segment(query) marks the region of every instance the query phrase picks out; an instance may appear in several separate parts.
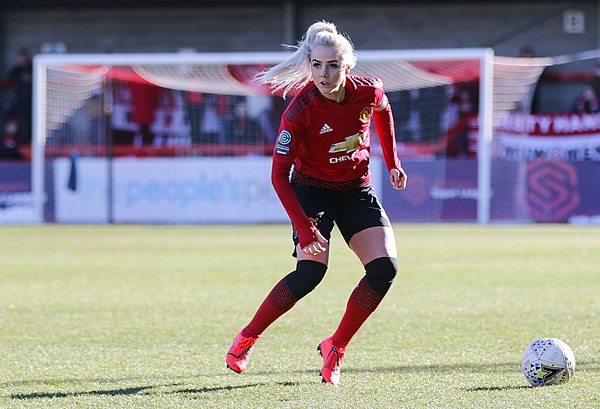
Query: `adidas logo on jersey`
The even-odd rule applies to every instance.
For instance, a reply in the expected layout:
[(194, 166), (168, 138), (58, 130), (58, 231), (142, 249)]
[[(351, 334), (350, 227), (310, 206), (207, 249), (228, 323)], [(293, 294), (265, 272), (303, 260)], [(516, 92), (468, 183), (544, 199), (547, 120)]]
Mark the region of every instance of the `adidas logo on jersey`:
[(321, 129), (320, 132), (320, 134), (323, 134), (328, 132), (332, 132), (333, 130), (326, 122)]

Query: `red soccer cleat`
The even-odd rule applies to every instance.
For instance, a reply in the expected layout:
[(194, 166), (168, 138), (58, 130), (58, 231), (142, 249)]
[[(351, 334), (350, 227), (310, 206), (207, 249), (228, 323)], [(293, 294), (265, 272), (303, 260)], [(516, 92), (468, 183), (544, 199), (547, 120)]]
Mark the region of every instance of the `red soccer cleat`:
[(235, 372), (240, 373), (244, 372), (247, 368), (254, 346), (258, 339), (259, 338), (247, 338), (238, 333), (234, 339), (226, 357), (227, 367)]
[(342, 362), (345, 358), (345, 349), (341, 348), (336, 348), (332, 343), (332, 336), (322, 341), (317, 348), (323, 358), (324, 362), (320, 375), (322, 376), (322, 381), (336, 386), (340, 384), (340, 375)]

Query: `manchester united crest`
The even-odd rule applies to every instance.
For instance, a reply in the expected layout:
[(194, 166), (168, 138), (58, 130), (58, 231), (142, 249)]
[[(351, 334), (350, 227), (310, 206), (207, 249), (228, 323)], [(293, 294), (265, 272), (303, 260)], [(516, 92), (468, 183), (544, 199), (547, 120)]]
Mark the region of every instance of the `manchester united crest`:
[(367, 106), (362, 109), (359, 115), (359, 118), (361, 122), (365, 123), (369, 122), (372, 112), (372, 108)]

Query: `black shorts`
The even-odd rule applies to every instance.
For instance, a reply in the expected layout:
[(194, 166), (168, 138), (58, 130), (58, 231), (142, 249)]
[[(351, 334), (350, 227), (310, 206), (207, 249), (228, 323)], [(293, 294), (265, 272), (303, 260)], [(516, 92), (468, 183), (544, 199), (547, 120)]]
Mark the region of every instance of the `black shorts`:
[[(293, 182), (292, 184), (297, 198), (307, 216), (317, 219), (319, 231), (329, 241), (333, 228), (336, 224), (347, 244), (354, 234), (371, 227), (384, 226), (391, 226), (390, 220), (381, 205), (372, 186), (346, 191), (334, 191), (305, 185)], [(293, 239), (295, 246), (300, 242), (294, 229)]]

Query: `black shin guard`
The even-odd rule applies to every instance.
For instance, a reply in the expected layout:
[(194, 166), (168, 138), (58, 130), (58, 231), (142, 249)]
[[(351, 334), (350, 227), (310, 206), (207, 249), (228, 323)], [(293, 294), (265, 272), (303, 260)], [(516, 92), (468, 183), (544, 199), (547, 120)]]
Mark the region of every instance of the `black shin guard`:
[(321, 263), (309, 260), (302, 260), (297, 262), (296, 270), (290, 273), (286, 277), (286, 283), (291, 293), (299, 299), (311, 292), (322, 280), (327, 270), (327, 266)]
[(365, 265), (366, 280), (370, 287), (376, 292), (380, 294), (386, 294), (390, 287), (398, 271), (397, 260), (396, 258), (386, 257), (382, 257), (371, 261)]

